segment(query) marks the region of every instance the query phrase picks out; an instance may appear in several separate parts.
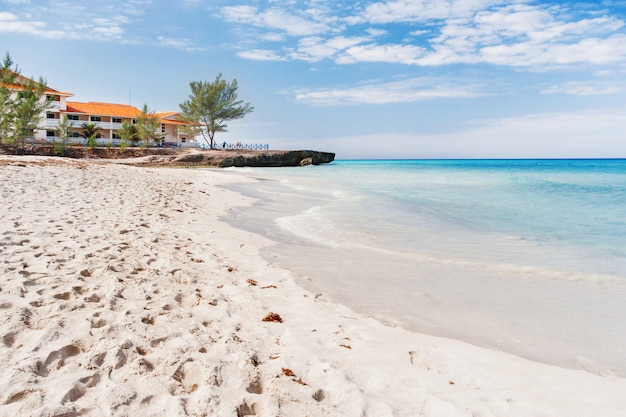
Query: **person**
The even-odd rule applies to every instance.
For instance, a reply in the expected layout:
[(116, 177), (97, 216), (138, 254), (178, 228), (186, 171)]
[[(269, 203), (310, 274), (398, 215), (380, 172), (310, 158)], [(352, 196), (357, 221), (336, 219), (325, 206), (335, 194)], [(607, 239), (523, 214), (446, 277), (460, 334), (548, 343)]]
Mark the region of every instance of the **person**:
[(225, 140), (222, 145), (224, 150), (225, 150), (227, 144)]

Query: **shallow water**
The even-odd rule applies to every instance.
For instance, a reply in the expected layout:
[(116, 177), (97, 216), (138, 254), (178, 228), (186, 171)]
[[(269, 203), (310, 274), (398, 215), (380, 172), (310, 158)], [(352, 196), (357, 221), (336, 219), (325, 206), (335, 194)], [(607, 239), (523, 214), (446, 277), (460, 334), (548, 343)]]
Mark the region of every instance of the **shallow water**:
[(482, 161), (341, 161), (318, 167), (243, 170), (244, 175), (263, 180), (254, 184), (236, 185), (235, 190), (259, 199), (254, 206), (233, 211), (227, 220), (234, 225), (270, 237), (276, 244), (262, 251), (263, 257), (300, 275), (305, 286), (315, 292), (322, 292), (364, 314), (417, 331), (465, 340), (475, 344), (566, 367), (585, 368), (593, 372), (626, 375), (626, 356), (622, 354), (626, 341), (626, 160), (486, 160)]

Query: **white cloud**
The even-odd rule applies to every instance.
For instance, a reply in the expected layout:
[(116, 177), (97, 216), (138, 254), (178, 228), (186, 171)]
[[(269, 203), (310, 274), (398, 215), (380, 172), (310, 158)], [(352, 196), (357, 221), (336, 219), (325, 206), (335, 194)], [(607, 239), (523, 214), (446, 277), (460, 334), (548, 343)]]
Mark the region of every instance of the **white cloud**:
[(160, 45), (165, 47), (184, 50), (188, 52), (199, 50), (204, 50), (201, 48), (195, 47), (192, 41), (188, 39), (166, 38), (168, 37), (159, 36), (157, 39)]
[[(522, 68), (539, 69), (580, 64), (603, 65), (626, 61), (623, 29), (626, 23), (616, 17), (586, 11), (577, 13), (561, 5), (548, 4), (524, 0), (395, 0), (371, 3), (360, 9), (357, 2), (348, 17), (339, 15), (349, 9), (315, 8), (298, 8), (298, 3), (293, 3), (288, 11), (281, 2), (273, 2), (272, 7), (264, 9), (249, 5), (225, 7), (220, 10), (228, 21), (275, 31), (279, 30), (296, 39), (296, 45), (289, 45), (290, 38), (273, 40), (288, 43), (275, 46), (293, 52), (287, 55), (290, 59), (314, 62), (332, 58), (337, 64), (353, 64), (361, 62), (379, 62), (420, 66), (436, 66), (452, 64), (477, 64), (481, 63)], [(359, 40), (352, 45), (336, 47), (330, 43), (339, 38)], [(368, 24), (368, 28), (342, 27), (346, 22), (351, 25)], [(376, 41), (384, 35), (389, 35), (384, 45)], [(393, 38), (404, 40), (393, 42)], [(256, 47), (262, 50), (268, 47)]]
[(252, 50), (248, 50), (237, 53), (238, 56), (242, 58), (247, 59), (259, 61), (285, 61), (286, 59), (285, 57), (281, 57), (272, 50), (266, 50), (254, 49)]
[(233, 22), (249, 24), (255, 26), (275, 30), (281, 30), (291, 36), (308, 36), (328, 32), (330, 28), (323, 18), (314, 13), (306, 10), (298, 15), (289, 13), (285, 10), (278, 8), (271, 8), (264, 11), (259, 11), (256, 7), (250, 6), (231, 6), (220, 9), (226, 20)]
[(0, 12), (0, 32), (9, 33), (23, 33), (36, 35), (44, 33), (44, 29), (46, 26), (45, 22), (37, 21), (30, 21), (20, 20), (15, 14), (7, 12)]
[(424, 22), (435, 19), (440, 20), (457, 17), (469, 16), (477, 11), (485, 9), (494, 5), (501, 4), (502, 0), (401, 0), (397, 1), (376, 2), (369, 5), (357, 16), (349, 20), (353, 23), (361, 23), (365, 22), (379, 24), (413, 22)]
[(406, 103), (441, 98), (467, 98), (481, 95), (475, 86), (467, 84), (456, 84), (429, 77), (423, 77), (388, 83), (363, 85), (358, 87), (338, 89), (303, 90), (296, 93), (295, 97), (296, 101), (313, 105), (375, 104), (400, 103)]
[(368, 40), (368, 38), (364, 37), (347, 38), (342, 36), (337, 37), (326, 40), (320, 37), (312, 37), (302, 38), (299, 42), (296, 51), (290, 54), (290, 58), (313, 62), (317, 62), (325, 58), (331, 57), (348, 48)]
[(522, 42), (510, 45), (500, 45), (485, 47), (480, 50), (479, 61), (498, 65), (547, 67), (554, 66), (565, 66), (579, 63), (586, 64), (610, 64), (626, 61), (626, 35), (615, 35), (606, 39), (594, 38), (583, 39), (575, 43), (567, 44), (539, 44), (532, 42)]
[(589, 95), (603, 95), (620, 93), (622, 89), (619, 85), (603, 82), (569, 82), (559, 85), (554, 85), (542, 91), (541, 94), (565, 94), (586, 96)]
[(340, 64), (348, 64), (360, 62), (381, 62), (414, 65), (419, 63), (419, 58), (423, 56), (426, 51), (424, 48), (412, 45), (380, 45), (371, 44), (367, 45), (361, 45), (350, 47), (335, 60)]
[(285, 36), (284, 34), (276, 33), (268, 33), (264, 34), (260, 34), (259, 39), (266, 41), (273, 42), (281, 42), (285, 40)]

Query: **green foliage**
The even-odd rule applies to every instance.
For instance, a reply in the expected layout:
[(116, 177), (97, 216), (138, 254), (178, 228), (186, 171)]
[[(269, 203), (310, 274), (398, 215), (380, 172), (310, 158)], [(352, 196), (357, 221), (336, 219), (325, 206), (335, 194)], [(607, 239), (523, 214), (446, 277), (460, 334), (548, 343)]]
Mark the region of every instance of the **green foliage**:
[(238, 96), (237, 92), (238, 88), (237, 80), (233, 79), (230, 83), (222, 78), (222, 74), (218, 74), (213, 82), (194, 81), (190, 83), (191, 94), (188, 99), (179, 105), (182, 114), (185, 119), (191, 123), (202, 123), (206, 130), (206, 136), (204, 129), (202, 132), (205, 139), (211, 148), (213, 148), (214, 136), (216, 132), (226, 132), (226, 122), (232, 120), (243, 118), (247, 114), (254, 110), (249, 103), (245, 103), (241, 100), (237, 100)]
[(50, 104), (45, 98), (46, 82), (41, 78), (37, 81), (21, 76), (18, 68), (13, 62), (9, 54), (7, 53), (0, 68), (0, 141), (21, 148), (25, 147), (26, 139), (32, 137), (42, 119), (43, 114)]
[(84, 138), (88, 139), (92, 138), (96, 139), (99, 134), (101, 130), (97, 125), (93, 123), (88, 123), (86, 122), (81, 125), (81, 129), (80, 135)]
[(119, 146), (122, 151), (125, 151), (128, 147), (129, 146), (128, 141), (124, 138), (123, 137), (119, 145)]
[(13, 106), (12, 96), (13, 92), (11, 88), (15, 83), (16, 76), (18, 69), (16, 66), (13, 70), (13, 62), (7, 52), (0, 70), (0, 143), (8, 142), (12, 138)]
[(128, 145), (129, 140), (133, 145), (137, 143), (140, 139), (135, 125), (129, 121), (124, 121), (121, 128), (118, 132), (122, 139), (122, 142), (120, 146), (124, 146), (124, 150)]
[(67, 118), (67, 115), (63, 114), (55, 131), (61, 142), (66, 143), (67, 141), (70, 130), (75, 124)]
[(87, 138), (86, 146), (87, 146), (93, 149), (94, 148), (96, 147), (97, 143), (96, 139), (98, 139), (94, 136), (89, 136), (91, 137)]
[(84, 122), (81, 126), (82, 131), (81, 131), (80, 135), (88, 140), (87, 141), (86, 145), (93, 149), (97, 144), (96, 140), (98, 137), (101, 130), (96, 124), (92, 123), (88, 123)]
[(57, 156), (63, 156), (66, 154), (67, 148), (67, 143), (63, 141), (55, 142), (57, 141), (53, 142), (53, 154)]
[(154, 111), (150, 111), (147, 104), (143, 104), (141, 113), (136, 121), (136, 127), (138, 136), (140, 140), (144, 141), (145, 146), (148, 147), (151, 141), (155, 142), (160, 141), (160, 135), (156, 133), (160, 126), (159, 118), (155, 115)]

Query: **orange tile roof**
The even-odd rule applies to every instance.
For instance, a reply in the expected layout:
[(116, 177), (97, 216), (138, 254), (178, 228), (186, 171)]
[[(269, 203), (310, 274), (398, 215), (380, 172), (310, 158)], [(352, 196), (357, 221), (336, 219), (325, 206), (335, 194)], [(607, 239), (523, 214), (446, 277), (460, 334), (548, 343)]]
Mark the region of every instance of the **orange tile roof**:
[(78, 102), (72, 102), (68, 101), (66, 113), (79, 113), (93, 115), (105, 116), (124, 117), (133, 118), (138, 116), (142, 113), (138, 108), (128, 105), (97, 102), (90, 102), (86, 103)]
[[(14, 90), (20, 90), (24, 88), (28, 83), (30, 81), (34, 82), (38, 86), (39, 82), (33, 79), (29, 78), (10, 70), (13, 74), (15, 78), (15, 83), (10, 85), (6, 85), (7, 88)], [(67, 96), (73, 96), (74, 94), (67, 92), (62, 92), (52, 88), (46, 85), (45, 88), (45, 93), (50, 94), (60, 95)]]
[[(67, 92), (61, 92), (59, 91), (46, 86), (44, 90), (45, 94), (58, 95), (70, 97), (74, 95), (74, 94)], [(7, 88), (11, 90), (21, 90), (27, 87), (23, 84), (9, 84), (11, 85), (6, 85)]]
[[(89, 102), (85, 103), (81, 102), (73, 102), (67, 101), (67, 110), (63, 111), (65, 113), (78, 113), (91, 115), (117, 117), (136, 118), (141, 114), (141, 110), (135, 107), (129, 105), (98, 102)], [(163, 124), (178, 125), (187, 125), (188, 123), (182, 120), (180, 114), (176, 112), (161, 112), (155, 114)]]

